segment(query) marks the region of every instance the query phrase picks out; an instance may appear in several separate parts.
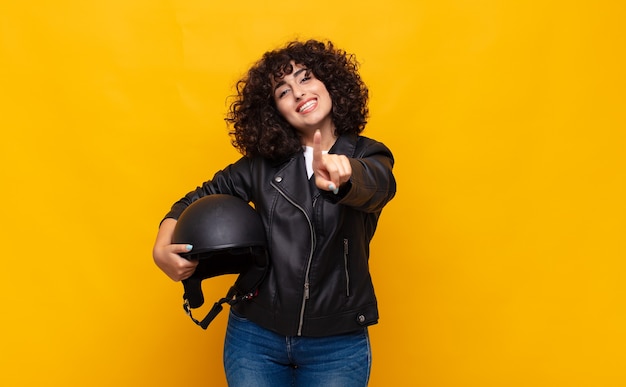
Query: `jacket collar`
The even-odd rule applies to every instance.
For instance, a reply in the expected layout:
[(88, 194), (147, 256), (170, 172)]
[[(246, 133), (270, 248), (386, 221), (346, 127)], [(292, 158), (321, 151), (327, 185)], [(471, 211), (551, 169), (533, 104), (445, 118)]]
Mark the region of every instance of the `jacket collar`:
[[(308, 203), (308, 207), (312, 201), (312, 197), (308, 185), (305, 162), (302, 149), (292, 155), (289, 159), (278, 167), (272, 177), (274, 185), (291, 199), (300, 204)], [(309, 207), (306, 212), (310, 212)]]
[(354, 134), (344, 134), (339, 136), (329, 151), (329, 153), (346, 155), (346, 156), (351, 158), (354, 157), (358, 138), (358, 135)]

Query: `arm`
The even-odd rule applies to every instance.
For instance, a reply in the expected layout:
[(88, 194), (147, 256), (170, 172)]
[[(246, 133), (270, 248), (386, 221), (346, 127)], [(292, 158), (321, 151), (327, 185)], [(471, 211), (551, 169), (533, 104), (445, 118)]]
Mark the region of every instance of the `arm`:
[(350, 159), (352, 169), (352, 173), (349, 183), (349, 190), (345, 190), (345, 195), (339, 199), (339, 203), (353, 207), (365, 212), (375, 212), (379, 211), (395, 196), (396, 190), (396, 181), (392, 171), (394, 163), (393, 157), (389, 149), (380, 142), (373, 142), (358, 156)]

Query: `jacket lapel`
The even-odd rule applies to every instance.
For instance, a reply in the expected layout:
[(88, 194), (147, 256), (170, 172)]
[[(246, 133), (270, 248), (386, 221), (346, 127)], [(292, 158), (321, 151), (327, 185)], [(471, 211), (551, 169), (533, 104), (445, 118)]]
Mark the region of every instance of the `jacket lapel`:
[(309, 215), (312, 213), (312, 198), (309, 187), (309, 183), (307, 178), (305, 162), (303, 153), (301, 150), (279, 168), (273, 177), (273, 184), (281, 190), (288, 198), (304, 208)]

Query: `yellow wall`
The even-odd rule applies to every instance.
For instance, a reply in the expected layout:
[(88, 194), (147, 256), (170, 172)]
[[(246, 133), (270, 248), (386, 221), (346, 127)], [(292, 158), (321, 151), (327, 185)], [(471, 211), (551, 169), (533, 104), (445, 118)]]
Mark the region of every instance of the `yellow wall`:
[[(331, 38), (337, 45), (357, 54), (371, 92), (371, 120), (365, 134), (383, 141), (396, 152), (399, 194), (384, 212), (372, 249), (372, 270), (379, 297), (382, 319), (371, 331), (374, 353), (371, 386), (476, 387), (529, 386), (626, 386), (626, 285), (626, 150), (624, 8), (622, 1), (400, 0), (347, 2), (322, 0), (311, 2), (165, 0), (37, 0), (29, 2), (3, 1), (0, 7), (0, 197), (2, 209), (0, 386), (225, 386), (220, 356), (226, 312), (204, 332), (189, 321), (181, 309), (182, 285), (169, 281), (153, 264), (150, 251), (158, 222), (173, 201), (237, 157), (229, 142), (224, 122), (225, 101), (242, 72), (265, 51), (295, 37)], [(219, 298), (233, 279), (221, 277), (205, 285), (208, 301)]]

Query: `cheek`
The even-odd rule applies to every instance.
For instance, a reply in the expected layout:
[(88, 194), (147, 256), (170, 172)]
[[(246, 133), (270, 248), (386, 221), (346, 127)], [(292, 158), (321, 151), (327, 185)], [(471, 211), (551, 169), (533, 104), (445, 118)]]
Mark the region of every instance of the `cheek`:
[(288, 119), (290, 108), (287, 103), (283, 100), (280, 100), (276, 101), (276, 107), (280, 115), (282, 115), (284, 118)]
[(330, 94), (324, 84), (320, 82), (320, 84), (318, 90), (318, 94), (329, 100), (331, 100)]

